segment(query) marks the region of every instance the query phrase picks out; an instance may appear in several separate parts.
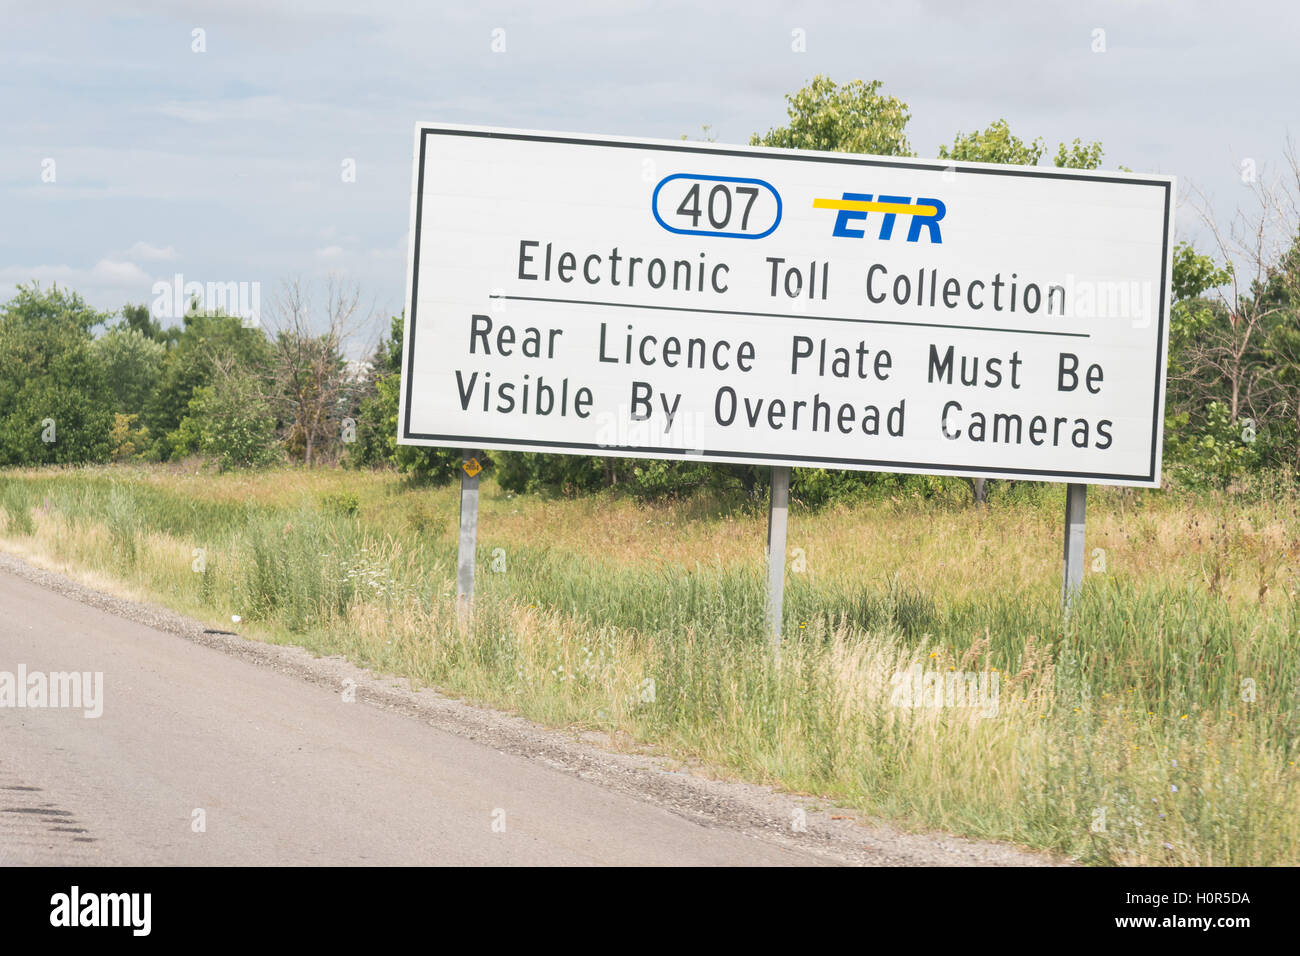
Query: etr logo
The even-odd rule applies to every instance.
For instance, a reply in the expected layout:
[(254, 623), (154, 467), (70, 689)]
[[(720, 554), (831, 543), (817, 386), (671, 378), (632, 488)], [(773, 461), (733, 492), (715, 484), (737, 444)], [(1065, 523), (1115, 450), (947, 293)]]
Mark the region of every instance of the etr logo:
[(923, 227), (927, 227), (929, 240), (932, 244), (942, 244), (939, 223), (947, 212), (943, 201), (932, 198), (918, 198), (914, 204), (910, 197), (882, 195), (873, 198), (873, 194), (861, 194), (844, 192), (841, 199), (814, 198), (813, 208), (838, 210), (832, 236), (850, 238), (865, 238), (865, 230), (849, 228), (849, 222), (857, 220), (865, 221), (870, 212), (882, 213), (878, 238), (885, 241), (891, 239), (897, 215), (911, 216), (906, 242), (918, 242)]

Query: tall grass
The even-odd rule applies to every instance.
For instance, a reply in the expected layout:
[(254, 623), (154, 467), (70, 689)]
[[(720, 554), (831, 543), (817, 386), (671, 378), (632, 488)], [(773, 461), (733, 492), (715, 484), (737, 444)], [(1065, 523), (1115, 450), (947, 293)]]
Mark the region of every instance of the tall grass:
[[(295, 643), (519, 712), (545, 723), (598, 729), (750, 779), (821, 796), (906, 825), (1019, 842), (1096, 863), (1273, 864), (1300, 862), (1300, 801), (1297, 786), (1298, 615), (1292, 575), (1300, 534), (1293, 491), (1202, 499), (1101, 489), (1091, 492), (1088, 545), (1094, 569), (1068, 618), (1058, 608), (1062, 491), (1025, 486), (981, 509), (957, 500), (888, 500), (793, 517), (783, 650), (775, 659), (763, 635), (763, 520), (761, 508), (723, 509), (703, 500), (648, 506), (609, 496), (575, 500), (515, 497), (484, 484), (476, 608), (468, 625), (455, 618), (455, 492), (413, 489), (390, 476), (327, 471), (195, 476), (154, 467), (0, 473), (3, 546), (216, 621), (236, 613), (262, 639)], [(899, 707), (897, 682), (915, 669), (940, 676), (972, 672), (999, 677), (996, 716), (974, 707)]]

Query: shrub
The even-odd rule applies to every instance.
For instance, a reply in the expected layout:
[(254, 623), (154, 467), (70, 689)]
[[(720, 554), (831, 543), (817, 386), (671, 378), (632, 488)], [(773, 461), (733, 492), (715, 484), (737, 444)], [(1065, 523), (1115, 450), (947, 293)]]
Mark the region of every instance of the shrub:
[(261, 466), (276, 460), (280, 451), (274, 437), (275, 421), (261, 379), (254, 374), (228, 366), (216, 375), (212, 385), (196, 387), (188, 406), (188, 413), (169, 440), (174, 450), (182, 450), (189, 446), (215, 460), (222, 469)]
[(321, 502), (323, 509), (327, 512), (346, 517), (355, 517), (360, 511), (360, 500), (358, 494), (353, 491), (343, 491), (335, 493), (329, 493), (322, 496)]

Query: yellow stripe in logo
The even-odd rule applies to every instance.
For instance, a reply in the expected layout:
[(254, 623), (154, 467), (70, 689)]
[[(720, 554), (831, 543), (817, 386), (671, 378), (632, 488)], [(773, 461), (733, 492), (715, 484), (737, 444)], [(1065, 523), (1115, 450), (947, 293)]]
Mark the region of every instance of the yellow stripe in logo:
[(824, 198), (814, 198), (813, 207), (819, 209), (849, 210), (859, 212), (872, 212), (933, 217), (938, 215), (938, 207), (927, 205), (918, 205), (907, 203), (894, 203)]

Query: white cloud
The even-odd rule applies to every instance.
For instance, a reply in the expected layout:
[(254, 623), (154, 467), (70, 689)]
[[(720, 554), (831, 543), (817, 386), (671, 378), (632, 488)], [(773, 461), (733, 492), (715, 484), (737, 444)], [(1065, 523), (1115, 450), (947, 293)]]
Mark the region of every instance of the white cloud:
[(144, 241), (136, 241), (126, 253), (127, 258), (134, 260), (152, 261), (159, 260), (173, 261), (177, 256), (175, 248), (170, 245), (163, 247), (154, 246)]
[(337, 245), (332, 245), (316, 250), (317, 257), (329, 259), (340, 258), (345, 254), (343, 248)]
[(16, 292), (18, 285), (36, 282), (44, 289), (55, 285), (78, 292), (92, 307), (111, 312), (127, 301), (148, 301), (154, 279), (136, 264), (108, 256), (103, 258), (88, 268), (66, 264), (20, 265), (0, 267), (0, 303), (9, 300)]
[(103, 258), (89, 272), (90, 278), (105, 284), (127, 286), (139, 284), (146, 284), (151, 282), (150, 276), (134, 263)]

